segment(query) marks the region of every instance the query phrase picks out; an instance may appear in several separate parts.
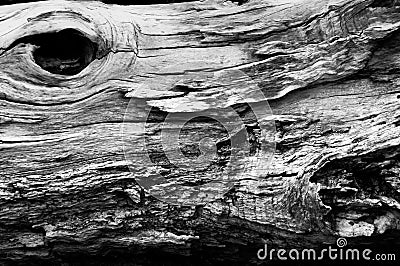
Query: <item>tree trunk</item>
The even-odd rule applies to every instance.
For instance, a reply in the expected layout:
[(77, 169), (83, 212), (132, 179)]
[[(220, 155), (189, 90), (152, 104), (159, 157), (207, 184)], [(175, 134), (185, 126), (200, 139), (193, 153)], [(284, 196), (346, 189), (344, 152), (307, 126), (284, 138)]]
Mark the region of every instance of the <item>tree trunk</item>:
[[(361, 247), (388, 250), (399, 249), (400, 209), (400, 88), (400, 5), (398, 1), (347, 0), (339, 1), (274, 1), (252, 0), (241, 5), (224, 0), (152, 5), (114, 5), (95, 2), (53, 1), (0, 6), (0, 261), (7, 263), (59, 264), (63, 263), (158, 264), (210, 264), (226, 262), (242, 265), (263, 262), (257, 258), (257, 251), (266, 244), (273, 248), (322, 248), (335, 244), (338, 237), (347, 237), (348, 247)], [(234, 158), (234, 139), (243, 132), (250, 151)], [(205, 137), (212, 141), (212, 156), (198, 144)], [(211, 198), (204, 202), (198, 186), (203, 186)], [(212, 183), (216, 175), (232, 183)], [(230, 118), (233, 112), (242, 119), (240, 124)], [(178, 129), (181, 143), (174, 142)]]

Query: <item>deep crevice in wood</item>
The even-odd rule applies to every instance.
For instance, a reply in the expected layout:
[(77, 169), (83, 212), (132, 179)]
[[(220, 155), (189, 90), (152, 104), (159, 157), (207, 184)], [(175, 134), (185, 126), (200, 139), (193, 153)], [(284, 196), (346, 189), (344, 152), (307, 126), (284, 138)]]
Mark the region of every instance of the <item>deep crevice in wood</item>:
[(395, 0), (375, 0), (371, 5), (371, 7), (389, 7), (398, 6), (400, 4), (399, 1)]
[(17, 41), (17, 43), (29, 43), (38, 47), (34, 50), (33, 55), (35, 61), (40, 67), (49, 72), (54, 74), (69, 75), (74, 75), (80, 72), (94, 60), (97, 50), (97, 45), (84, 36), (76, 30), (72, 29), (67, 29), (53, 33), (47, 33), (27, 36)]
[[(387, 229), (396, 228), (396, 216), (398, 219), (399, 214), (394, 205), (392, 199), (400, 200), (400, 193), (395, 187), (399, 165), (399, 147), (396, 147), (377, 151), (363, 156), (351, 157), (335, 160), (329, 163), (316, 172), (310, 181), (317, 182), (322, 185), (319, 194), (323, 203), (331, 208), (326, 217), (334, 230), (338, 230), (345, 233), (352, 233), (356, 236), (361, 236), (376, 235)], [(357, 227), (365, 229), (363, 232), (358, 232)]]

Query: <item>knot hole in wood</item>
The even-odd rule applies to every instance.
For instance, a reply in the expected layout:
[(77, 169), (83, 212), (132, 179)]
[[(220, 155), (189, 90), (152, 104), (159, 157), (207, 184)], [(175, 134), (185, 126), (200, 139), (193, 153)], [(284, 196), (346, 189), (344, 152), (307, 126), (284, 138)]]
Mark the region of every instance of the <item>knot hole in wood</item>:
[(70, 75), (74, 75), (79, 73), (91, 63), (95, 59), (98, 48), (97, 44), (93, 42), (78, 30), (68, 28), (57, 32), (41, 33), (24, 37), (17, 42), (34, 45), (33, 56), (35, 63), (45, 70), (53, 74)]

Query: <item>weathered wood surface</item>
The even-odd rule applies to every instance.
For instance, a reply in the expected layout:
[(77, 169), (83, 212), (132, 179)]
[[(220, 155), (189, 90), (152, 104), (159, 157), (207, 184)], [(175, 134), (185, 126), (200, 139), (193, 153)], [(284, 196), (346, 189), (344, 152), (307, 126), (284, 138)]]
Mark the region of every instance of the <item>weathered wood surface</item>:
[[(338, 236), (348, 237), (349, 244), (391, 242), (399, 247), (400, 209), (399, 160), (400, 126), (400, 47), (400, 7), (397, 1), (252, 1), (239, 6), (232, 2), (212, 1), (140, 6), (121, 6), (90, 2), (67, 2), (53, 1), (5, 6), (0, 7), (0, 251), (3, 261), (38, 259), (53, 262), (67, 262), (86, 258), (100, 261), (116, 257), (131, 262), (146, 262), (156, 250), (168, 256), (195, 257), (199, 260), (256, 262), (256, 250), (265, 242), (277, 247), (320, 247), (322, 243), (334, 243)], [(130, 139), (120, 136), (129, 100), (129, 123), (140, 125), (146, 122), (145, 114), (150, 107), (158, 107), (155, 116), (163, 116), (165, 112), (183, 114), (201, 110), (222, 109), (233, 105), (240, 110), (242, 101), (254, 101), (253, 86), (234, 86), (240, 77), (230, 76), (231, 95), (241, 94), (241, 102), (234, 97), (228, 101), (217, 101), (222, 87), (212, 73), (220, 71), (242, 71), (258, 85), (267, 98), (273, 114), (264, 119), (274, 119), (276, 126), (276, 150), (270, 167), (261, 179), (244, 178), (222, 199), (197, 207), (169, 205), (144, 192), (134, 180), (148, 171), (148, 166), (125, 159), (123, 147), (128, 147), (128, 153), (139, 153), (141, 148), (134, 143), (144, 135)], [(76, 43), (81, 49), (72, 59), (52, 60), (55, 51), (37, 56), (40, 34), (59, 32), (68, 29), (76, 30), (86, 41)], [(76, 75), (65, 75), (64, 70), (91, 63)], [(193, 181), (194, 175), (180, 175), (182, 181)], [(214, 135), (222, 134), (221, 128), (215, 127)], [(150, 146), (154, 144), (156, 136), (150, 136)], [(52, 73), (42, 68), (51, 65)], [(200, 124), (192, 124), (194, 131)], [(151, 126), (156, 131), (157, 121)]]

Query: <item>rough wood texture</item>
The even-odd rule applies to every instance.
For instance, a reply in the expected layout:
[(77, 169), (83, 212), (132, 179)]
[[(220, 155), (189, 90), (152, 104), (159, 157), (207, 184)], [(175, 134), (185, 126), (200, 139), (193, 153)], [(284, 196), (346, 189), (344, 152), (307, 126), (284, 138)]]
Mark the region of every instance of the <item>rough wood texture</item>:
[[(400, 210), (400, 144), (400, 47), (400, 4), (396, 1), (315, 1), (268, 1), (254, 0), (239, 6), (233, 2), (211, 1), (141, 6), (121, 6), (98, 3), (66, 2), (53, 1), (0, 7), (0, 251), (2, 261), (35, 261), (55, 263), (81, 261), (115, 262), (115, 258), (131, 263), (143, 263), (158, 259), (210, 261), (229, 260), (244, 263), (257, 262), (256, 252), (265, 242), (277, 247), (315, 247), (335, 242), (337, 236), (347, 236), (350, 244), (379, 244), (389, 241), (399, 248)], [(141, 152), (132, 142), (145, 136), (129, 139), (121, 137), (125, 111), (131, 99), (128, 123), (141, 125), (146, 122), (145, 112), (151, 107), (157, 107), (149, 145), (155, 148), (157, 121), (165, 112), (182, 114), (234, 106), (239, 110), (247, 100), (263, 106), (253, 96), (253, 86), (246, 87), (235, 75), (223, 88), (213, 73), (222, 70), (242, 71), (261, 88), (271, 108), (276, 126), (276, 149), (271, 166), (261, 179), (244, 178), (223, 198), (202, 206), (171, 206), (145, 193), (134, 180), (148, 171), (148, 166), (125, 159), (123, 147), (129, 147), (128, 154)], [(78, 52), (58, 57), (57, 51), (37, 53), (41, 35), (67, 30), (86, 39), (76, 43)], [(215, 100), (227, 86), (233, 92), (229, 102)], [(75, 76), (62, 71), (77, 68), (86, 63), (91, 63)], [(182, 181), (193, 181), (193, 175), (180, 175)], [(216, 126), (214, 134), (221, 134), (222, 130)], [(193, 123), (193, 131), (201, 124)], [(241, 94), (239, 102), (234, 94)]]

